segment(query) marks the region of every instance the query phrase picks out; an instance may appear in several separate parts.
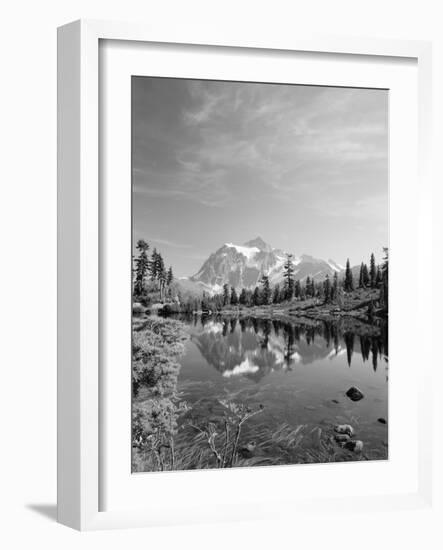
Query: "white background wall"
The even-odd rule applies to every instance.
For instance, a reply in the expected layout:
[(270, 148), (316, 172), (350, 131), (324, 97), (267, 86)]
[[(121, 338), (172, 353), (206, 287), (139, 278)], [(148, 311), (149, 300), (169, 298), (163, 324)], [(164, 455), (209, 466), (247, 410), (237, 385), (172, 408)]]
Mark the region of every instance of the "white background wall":
[[(373, 515), (295, 517), (291, 525), (278, 523), (243, 524), (79, 534), (55, 523), (56, 471), (56, 43), (56, 27), (79, 17), (153, 22), (160, 20), (193, 28), (203, 25), (207, 28), (235, 26), (239, 30), (253, 26), (266, 34), (310, 29), (323, 33), (423, 39), (434, 40), (435, 146), (437, 162), (442, 145), (443, 53), (443, 19), (438, 0), (373, 0), (364, 2), (356, 0), (224, 1), (193, 0), (181, 1), (92, 0), (16, 1), (1, 5), (1, 127), (0, 229), (1, 247), (0, 289), (1, 349), (0, 416), (1, 420), (0, 485), (0, 545), (4, 548), (94, 548), (101, 544), (113, 549), (138, 544), (145, 548), (216, 549), (261, 548), (388, 548), (392, 546), (434, 548), (441, 547), (443, 537), (441, 528), (442, 506), (442, 456), (441, 422), (436, 428), (436, 501), (434, 510)], [(433, 267), (436, 307), (434, 334), (436, 368), (441, 361), (437, 352), (442, 332), (439, 312), (443, 312), (441, 284), (442, 265), (440, 257)], [(441, 229), (441, 192), (434, 198), (436, 231)], [(436, 413), (441, 418), (442, 408), (438, 401), (442, 379), (440, 373), (435, 383)], [(443, 182), (441, 165), (435, 162), (435, 181)], [(435, 246), (439, 251), (443, 250), (440, 231)], [(410, 339), (411, 354), (419, 355)], [(428, 345), (434, 340), (430, 333)]]

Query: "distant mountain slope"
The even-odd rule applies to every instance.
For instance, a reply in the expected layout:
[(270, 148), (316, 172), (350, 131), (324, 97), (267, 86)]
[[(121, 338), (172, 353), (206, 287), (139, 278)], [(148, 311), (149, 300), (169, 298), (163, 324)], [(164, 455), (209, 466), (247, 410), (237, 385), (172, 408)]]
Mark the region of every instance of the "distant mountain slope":
[[(226, 243), (210, 256), (203, 264), (200, 270), (194, 275), (185, 280), (181, 278), (180, 283), (189, 290), (193, 288), (212, 292), (219, 292), (225, 283), (236, 288), (253, 288), (259, 283), (263, 275), (269, 276), (271, 284), (281, 283), (283, 279), (284, 265), (286, 258), (285, 252), (279, 249), (274, 248), (261, 238), (258, 237), (241, 245)], [(293, 256), (294, 274), (295, 278), (304, 282), (308, 276), (317, 280), (323, 280), (327, 274), (332, 277), (335, 272), (340, 274), (344, 272), (344, 267), (331, 260), (323, 260), (304, 254), (300, 256)]]

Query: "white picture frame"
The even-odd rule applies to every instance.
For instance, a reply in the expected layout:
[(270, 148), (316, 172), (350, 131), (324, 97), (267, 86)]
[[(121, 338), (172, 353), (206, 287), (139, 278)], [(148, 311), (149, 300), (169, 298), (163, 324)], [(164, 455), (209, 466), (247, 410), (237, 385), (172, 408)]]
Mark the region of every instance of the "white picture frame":
[[(103, 295), (100, 283), (102, 261), (100, 216), (103, 208), (100, 189), (100, 137), (99, 117), (101, 109), (99, 90), (100, 40), (124, 41), (130, 46), (135, 43), (189, 45), (205, 48), (210, 47), (229, 48), (230, 53), (254, 51), (328, 53), (340, 56), (364, 56), (414, 60), (417, 65), (418, 97), (418, 179), (414, 179), (418, 199), (416, 236), (422, 260), (431, 263), (432, 251), (426, 243), (431, 241), (431, 202), (432, 184), (429, 172), (431, 128), (431, 47), (429, 43), (356, 38), (303, 36), (257, 37), (250, 31), (240, 38), (225, 30), (218, 36), (206, 36), (203, 28), (200, 35), (188, 36), (186, 30), (170, 32), (135, 24), (95, 21), (78, 21), (59, 28), (58, 36), (58, 233), (58, 496), (58, 519), (60, 523), (82, 530), (194, 522), (260, 518), (267, 499), (266, 493), (260, 501), (236, 496), (236, 504), (229, 512), (221, 513), (222, 506), (211, 508), (204, 504), (165, 506), (131, 506), (126, 501), (110, 510), (102, 510), (100, 485), (103, 481), (103, 465), (102, 416), (106, 410), (101, 403), (102, 393), (100, 382), (103, 367), (99, 346), (101, 326), (100, 305)], [(417, 482), (412, 490), (394, 492), (383, 495), (347, 495), (333, 500), (335, 508), (345, 511), (358, 506), (366, 510), (397, 507), (407, 508), (430, 505), (432, 490), (431, 461), (431, 402), (426, 397), (425, 386), (430, 383), (432, 361), (430, 355), (420, 373), (417, 388)], [(298, 509), (315, 511), (331, 504), (332, 500), (319, 495), (301, 500), (281, 492), (281, 507), (276, 513), (277, 517)], [(220, 472), (172, 474), (176, 476), (192, 476), (194, 486), (204, 485), (209, 475), (220, 484)], [(417, 288), (417, 307), (426, 315), (426, 293), (419, 298)], [(236, 483), (244, 471), (232, 472), (230, 483)], [(161, 474), (157, 474), (156, 488), (162, 483)], [(391, 204), (391, 208), (401, 209), (402, 205)], [(423, 274), (417, 273), (418, 284)], [(277, 492), (272, 500), (280, 498)]]

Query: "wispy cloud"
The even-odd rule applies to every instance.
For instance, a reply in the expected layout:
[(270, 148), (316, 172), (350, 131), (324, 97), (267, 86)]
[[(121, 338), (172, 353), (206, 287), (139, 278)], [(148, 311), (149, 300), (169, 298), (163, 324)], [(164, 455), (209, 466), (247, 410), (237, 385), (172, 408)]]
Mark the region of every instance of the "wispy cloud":
[(188, 244), (181, 243), (162, 238), (154, 237), (150, 237), (150, 241), (151, 241), (156, 244), (164, 245), (175, 248), (183, 249), (187, 249), (192, 248), (192, 245)]
[[(134, 90), (133, 125), (133, 177), (134, 203), (140, 212), (150, 212), (141, 223), (144, 233), (162, 235), (172, 243), (202, 241), (210, 251), (209, 237), (225, 241), (227, 231), (235, 241), (240, 233), (245, 240), (252, 237), (249, 232), (271, 235), (296, 234), (299, 239), (309, 239), (299, 246), (311, 252), (309, 242), (320, 239), (323, 224), (330, 224), (329, 246), (334, 246), (347, 233), (339, 230), (356, 223), (360, 218), (368, 234), (373, 233), (369, 221), (378, 220), (379, 226), (386, 229), (388, 170), (388, 96), (386, 91), (319, 87), (169, 79), (140, 78)], [(192, 259), (190, 255), (180, 254), (190, 248), (176, 246), (176, 257)], [(171, 224), (171, 234), (157, 228), (166, 220)], [(327, 256), (335, 257), (334, 250), (327, 250)], [(174, 234), (174, 226), (179, 223), (181, 228)]]

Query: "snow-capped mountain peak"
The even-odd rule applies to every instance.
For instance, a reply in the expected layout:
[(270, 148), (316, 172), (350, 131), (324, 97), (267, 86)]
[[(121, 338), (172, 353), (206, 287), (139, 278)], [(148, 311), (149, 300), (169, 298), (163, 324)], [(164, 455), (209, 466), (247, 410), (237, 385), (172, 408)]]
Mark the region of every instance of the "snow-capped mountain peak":
[(225, 246), (229, 248), (235, 248), (238, 253), (243, 255), (249, 260), (251, 260), (259, 251), (260, 253), (260, 249), (254, 246), (249, 246), (243, 245), (245, 246), (236, 245), (232, 243), (225, 243)]
[(344, 271), (345, 269), (345, 267), (331, 259), (328, 259), (327, 262), (334, 271), (339, 272)]
[(257, 248), (261, 251), (265, 251), (268, 252), (273, 250), (271, 246), (264, 241), (260, 236), (256, 237), (256, 238), (246, 242), (244, 245), (246, 247), (253, 248)]
[[(219, 292), (223, 285), (226, 284), (237, 289), (246, 288), (252, 288), (259, 284), (264, 274), (268, 276), (272, 285), (283, 282), (284, 266), (287, 260), (286, 252), (280, 249), (273, 248), (260, 237), (256, 238), (239, 245), (230, 242), (226, 243), (215, 252), (209, 256), (200, 269), (195, 275), (189, 278), (189, 282), (196, 283), (203, 289), (210, 292)], [(292, 254), (292, 262), (294, 269), (294, 278), (304, 281), (308, 276), (317, 280), (323, 279), (327, 273), (330, 277), (336, 272), (342, 272), (344, 268), (332, 260), (323, 260), (304, 254), (298, 257)]]

